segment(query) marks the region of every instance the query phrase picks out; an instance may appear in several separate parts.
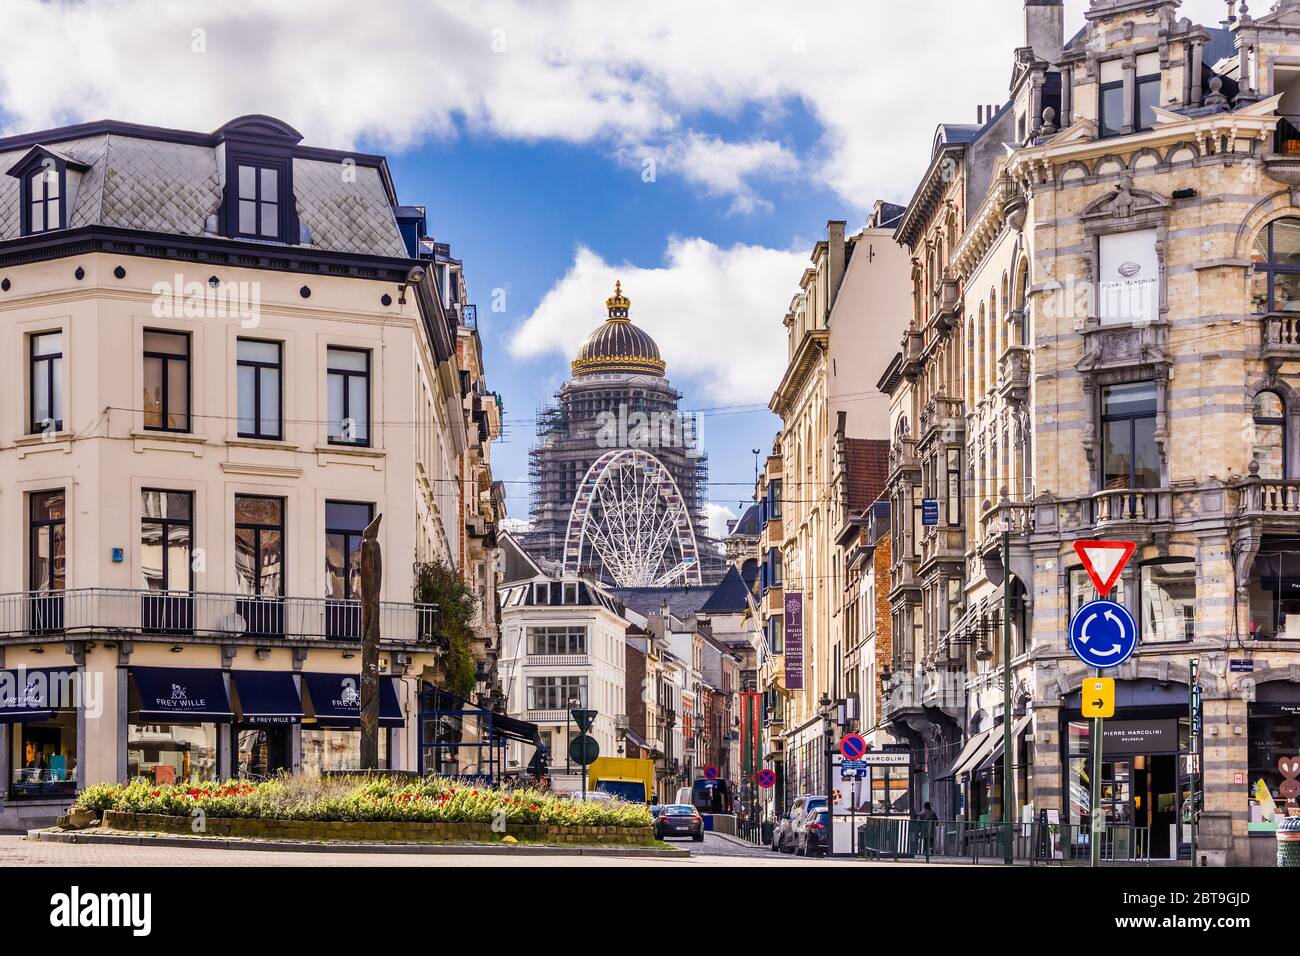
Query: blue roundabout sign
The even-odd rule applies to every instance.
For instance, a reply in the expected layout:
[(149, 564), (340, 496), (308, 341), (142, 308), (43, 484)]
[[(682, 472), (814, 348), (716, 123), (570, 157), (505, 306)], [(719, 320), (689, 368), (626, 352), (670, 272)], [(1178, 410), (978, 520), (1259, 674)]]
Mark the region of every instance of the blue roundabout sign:
[(1068, 643), (1071, 650), (1081, 661), (1091, 667), (1102, 669), (1121, 665), (1132, 655), (1137, 643), (1137, 627), (1132, 615), (1123, 605), (1113, 601), (1102, 599), (1083, 604), (1070, 620)]

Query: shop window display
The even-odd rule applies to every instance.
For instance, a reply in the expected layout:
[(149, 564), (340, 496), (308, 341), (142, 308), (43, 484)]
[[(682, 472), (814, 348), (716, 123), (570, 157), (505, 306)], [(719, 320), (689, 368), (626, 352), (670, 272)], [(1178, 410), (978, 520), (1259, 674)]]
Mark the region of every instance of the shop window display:
[(77, 791), (77, 713), (73, 710), (57, 711), (50, 719), (30, 723), (14, 724), (11, 729), (11, 751), (13, 755), (10, 794), (13, 799), (70, 796)]
[(190, 779), (207, 780), (218, 780), (217, 755), (217, 725), (213, 723), (189, 724), (132, 724), (128, 728), (128, 774), (129, 778), (143, 777), (159, 784), (173, 783)]

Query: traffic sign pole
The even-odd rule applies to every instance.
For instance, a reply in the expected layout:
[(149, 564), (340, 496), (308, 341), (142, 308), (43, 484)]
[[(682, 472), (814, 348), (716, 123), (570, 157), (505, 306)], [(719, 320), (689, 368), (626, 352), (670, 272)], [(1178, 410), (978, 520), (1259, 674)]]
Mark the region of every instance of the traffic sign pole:
[(1103, 743), (1103, 718), (1097, 717), (1092, 721), (1092, 770), (1090, 782), (1091, 788), (1090, 804), (1091, 808), (1091, 832), (1089, 836), (1090, 856), (1090, 863), (1093, 868), (1100, 865), (1101, 840), (1105, 832), (1105, 819), (1100, 807), (1102, 757)]

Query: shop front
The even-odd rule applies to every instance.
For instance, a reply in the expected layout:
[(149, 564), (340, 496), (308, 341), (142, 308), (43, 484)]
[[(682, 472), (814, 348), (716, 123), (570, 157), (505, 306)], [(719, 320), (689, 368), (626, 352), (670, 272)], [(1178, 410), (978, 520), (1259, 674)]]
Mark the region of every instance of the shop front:
[(143, 777), (157, 784), (167, 784), (189, 779), (216, 780), (223, 777), (221, 763), (221, 727), (232, 723), (234, 716), (222, 671), (217, 669), (142, 667), (128, 668), (127, 779)]
[(304, 715), (298, 686), (293, 673), (274, 671), (235, 670), (230, 673), (236, 717), (232, 735), (233, 776), (262, 779), (294, 769), (294, 734)]
[(79, 751), (79, 673), (76, 668), (40, 668), (0, 670), (0, 725), (7, 733), (10, 770), (7, 798), (13, 801), (31, 801), (68, 798), (75, 794), (78, 784)]
[[(1147, 844), (1150, 859), (1176, 859), (1190, 856), (1192, 791), (1188, 770), (1189, 721), (1186, 685), (1143, 680), (1116, 682), (1116, 715), (1101, 722), (1103, 738), (1099, 810), (1109, 825), (1134, 831), (1127, 838)], [(1062, 711), (1062, 753), (1067, 805), (1063, 821), (1077, 827), (1076, 839), (1083, 843), (1092, 825), (1091, 786), (1092, 721), (1082, 716), (1078, 691), (1068, 697)]]
[(1247, 705), (1247, 726), (1248, 742), (1247, 773), (1244, 781), (1248, 794), (1248, 834), (1252, 837), (1251, 858), (1260, 855), (1253, 844), (1256, 837), (1268, 840), (1263, 857), (1270, 857), (1278, 821), (1300, 807), (1300, 686), (1288, 680), (1277, 680), (1258, 684), (1255, 689), (1255, 699)]
[[(301, 677), (304, 694), (301, 739), (301, 767), (306, 772), (327, 773), (360, 769), (360, 677), (356, 674), (304, 673)], [(379, 767), (389, 769), (393, 730), (405, 725), (394, 677), (381, 676), (379, 680)]]

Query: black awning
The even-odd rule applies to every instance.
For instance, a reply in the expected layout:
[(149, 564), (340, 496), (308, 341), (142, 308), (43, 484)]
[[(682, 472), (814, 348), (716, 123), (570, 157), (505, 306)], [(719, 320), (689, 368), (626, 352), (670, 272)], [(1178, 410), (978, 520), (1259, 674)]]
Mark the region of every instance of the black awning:
[(50, 719), (58, 709), (74, 709), (77, 705), (75, 687), (77, 679), (77, 668), (49, 668), (31, 669), (16, 668), (0, 670), (0, 724), (31, 723)]
[(240, 722), (255, 724), (289, 724), (301, 722), (303, 715), (303, 709), (299, 693), (292, 674), (287, 672), (268, 671), (235, 670), (231, 672), (236, 698), (236, 711)]
[[(311, 707), (303, 719), (304, 724), (325, 727), (351, 729), (360, 727), (360, 674), (303, 673), (302, 677)], [(393, 678), (381, 676), (379, 680), (379, 726), (384, 727), (403, 727), (405, 723)]]
[(530, 722), (499, 714), (492, 714), (490, 719), (493, 735), (519, 741), (536, 746), (541, 746), (540, 736), (537, 726)]
[(134, 685), (134, 694), (130, 703), (130, 714), (138, 722), (229, 722), (233, 716), (221, 670), (141, 667), (130, 667), (129, 674)]

